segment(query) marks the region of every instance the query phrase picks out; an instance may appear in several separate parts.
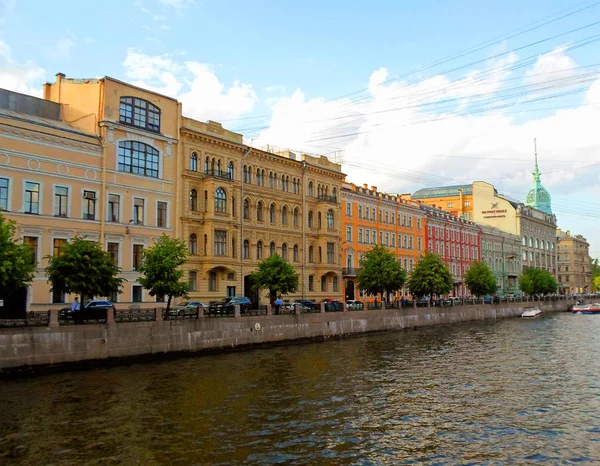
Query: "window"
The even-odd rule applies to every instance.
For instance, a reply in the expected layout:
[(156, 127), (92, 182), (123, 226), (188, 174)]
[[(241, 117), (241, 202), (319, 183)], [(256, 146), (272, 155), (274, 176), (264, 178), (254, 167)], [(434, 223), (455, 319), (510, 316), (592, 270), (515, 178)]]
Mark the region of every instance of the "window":
[(214, 243), (214, 255), (219, 256), (226, 256), (226, 247), (227, 235), (226, 231), (220, 230), (215, 230)]
[(142, 265), (143, 249), (143, 245), (138, 244), (134, 244), (133, 247), (132, 270), (138, 270), (141, 265)]
[(133, 223), (137, 225), (143, 225), (144, 223), (144, 199), (138, 198), (134, 198), (134, 206), (133, 219)]
[(250, 255), (250, 244), (248, 240), (244, 240), (243, 245), (243, 257), (244, 259), (248, 259)]
[(453, 204), (454, 203), (450, 202), (448, 204), (447, 202), (447, 207), (449, 208), (453, 208)]
[(53, 240), (53, 256), (57, 256), (61, 253), (61, 249), (67, 244), (67, 240), (58, 238)]
[(0, 178), (0, 211), (3, 210), (8, 210), (8, 202), (9, 184), (9, 180), (6, 178)]
[(249, 219), (250, 215), (249, 214), (249, 201), (246, 199), (244, 199), (243, 204), (243, 218), (245, 219)]
[(234, 218), (236, 215), (236, 204), (235, 197), (232, 196), (231, 201), (231, 213)]
[(332, 287), (334, 292), (337, 292), (338, 290), (338, 277), (336, 276), (334, 276), (332, 282)]
[(258, 241), (257, 244), (257, 260), (261, 260), (263, 256), (263, 246), (262, 241)]
[(189, 207), (191, 211), (197, 211), (198, 209), (198, 195), (196, 190), (192, 189), (190, 192), (189, 197)]
[(294, 262), (298, 262), (299, 260), (299, 248), (297, 244), (295, 244), (293, 248), (293, 260)]
[(195, 234), (191, 234), (189, 238), (189, 250), (190, 254), (195, 255), (197, 254), (197, 235)]
[(327, 221), (327, 228), (330, 230), (334, 229), (334, 215), (332, 210), (328, 210), (326, 215)]
[(57, 291), (53, 291), (52, 294), (52, 303), (55, 304), (61, 303), (65, 303), (65, 296), (64, 294)]
[(309, 291), (314, 291), (314, 277), (315, 276), (311, 275), (308, 277), (309, 279), (308, 285)]
[(107, 245), (107, 251), (109, 254), (111, 258), (112, 262), (115, 267), (119, 267), (119, 243), (109, 242)]
[(310, 246), (308, 252), (308, 261), (309, 263), (313, 263), (314, 261), (314, 250), (313, 246)]
[(262, 202), (259, 201), (257, 205), (257, 221), (263, 221), (263, 206)]
[(142, 294), (143, 290), (142, 286), (138, 285), (133, 285), (132, 290), (132, 302), (142, 302)]
[(166, 202), (158, 201), (157, 204), (157, 227), (166, 228), (167, 226), (167, 204)]
[(259, 169), (257, 169), (256, 174), (256, 184), (260, 186), (264, 186), (264, 180), (262, 175), (261, 174), (261, 170)]
[(190, 170), (196, 172), (198, 169), (198, 157), (196, 153), (194, 152), (193, 152), (190, 157)]
[(217, 276), (216, 272), (212, 271), (208, 273), (208, 291), (213, 292), (217, 291)]
[(120, 195), (111, 194), (109, 195), (108, 216), (108, 221), (118, 223), (120, 220)]
[(32, 252), (31, 259), (31, 263), (35, 266), (37, 266), (37, 261), (38, 241), (38, 237), (26, 236), (23, 239), (24, 244), (28, 246), (31, 250)]
[(190, 271), (189, 274), (189, 281), (188, 279), (189, 287), (189, 291), (196, 291), (197, 289), (197, 272), (195, 271)]
[(275, 205), (273, 204), (270, 205), (269, 213), (270, 221), (271, 223), (275, 223)]
[(313, 228), (313, 212), (311, 211), (309, 211), (308, 218), (308, 226), (309, 228)]
[(309, 197), (313, 197), (314, 186), (312, 181), (310, 181), (308, 187), (308, 195)]
[(287, 244), (284, 243), (282, 246), (282, 256), (283, 260), (287, 261)]
[(155, 178), (159, 178), (159, 154), (158, 150), (144, 143), (133, 141), (121, 141), (118, 147), (118, 170), (126, 172)]
[(158, 132), (160, 131), (160, 109), (149, 102), (142, 99), (131, 97), (121, 97), (120, 102), (120, 107), (119, 122), (145, 129)]
[(363, 229), (361, 228), (359, 228), (358, 233), (358, 243), (361, 244), (363, 243)]
[(327, 282), (326, 277), (324, 274), (321, 278), (321, 291), (323, 292), (327, 291)]
[[(396, 246), (396, 235), (393, 233), (392, 232), (391, 239), (391, 246), (394, 247)], [(396, 217), (391, 217), (394, 218)]]
[(287, 208), (285, 205), (282, 209), (282, 223), (283, 225), (287, 225)]
[(465, 201), (464, 203), (464, 207), (470, 207), (471, 203), (470, 201)]
[(275, 187), (274, 176), (273, 172), (269, 172), (269, 188), (273, 188)]
[(422, 238), (420, 237), (417, 238), (418, 250), (421, 251), (422, 249)]
[(39, 201), (40, 191), (40, 183), (26, 182), (25, 187), (24, 212), (30, 214), (39, 214), (39, 207), (40, 199)]
[(225, 213), (226, 211), (226, 195), (225, 191), (221, 188), (218, 188), (215, 193), (215, 212), (221, 213)]
[(358, 218), (361, 219), (362, 219), (362, 207), (360, 204), (358, 207)]
[(346, 241), (348, 242), (352, 242), (352, 228), (351, 226), (347, 226), (346, 233)]
[(68, 187), (56, 186), (54, 194), (54, 216), (59, 217), (67, 217), (68, 195)]
[(294, 209), (293, 218), (293, 223), (295, 227), (298, 227), (299, 225), (299, 209), (297, 208)]
[(231, 180), (235, 179), (234, 178), (234, 167), (233, 162), (230, 161), (228, 165), (228, 178)]
[(322, 216), (321, 212), (318, 212), (317, 217), (318, 218), (317, 223), (317, 228), (320, 229), (322, 228)]
[(327, 242), (327, 262), (330, 263), (335, 263), (335, 243), (331, 242)]
[(270, 243), (269, 252), (271, 257), (275, 255), (276, 251), (275, 243), (273, 242)]

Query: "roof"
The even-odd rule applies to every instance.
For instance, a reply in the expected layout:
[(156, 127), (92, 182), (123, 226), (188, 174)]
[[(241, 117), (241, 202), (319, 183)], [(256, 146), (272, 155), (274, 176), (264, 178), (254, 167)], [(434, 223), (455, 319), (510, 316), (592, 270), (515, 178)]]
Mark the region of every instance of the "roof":
[(420, 199), (435, 198), (453, 196), (459, 196), (460, 194), (459, 190), (461, 190), (463, 195), (472, 195), (472, 184), (466, 184), (464, 185), (454, 185), (450, 186), (440, 187), (423, 188), (415, 192), (412, 196), (413, 199)]

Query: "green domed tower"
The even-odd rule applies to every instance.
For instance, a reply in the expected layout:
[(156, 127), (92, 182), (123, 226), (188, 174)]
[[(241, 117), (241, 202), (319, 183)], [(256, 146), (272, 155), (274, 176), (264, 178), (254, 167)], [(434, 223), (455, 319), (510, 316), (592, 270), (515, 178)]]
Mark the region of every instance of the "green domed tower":
[(535, 169), (533, 173), (534, 177), (534, 181), (532, 189), (527, 193), (525, 204), (543, 212), (550, 214), (552, 214), (551, 203), (551, 196), (541, 183), (541, 174), (538, 167), (537, 150), (534, 139), (535, 155)]

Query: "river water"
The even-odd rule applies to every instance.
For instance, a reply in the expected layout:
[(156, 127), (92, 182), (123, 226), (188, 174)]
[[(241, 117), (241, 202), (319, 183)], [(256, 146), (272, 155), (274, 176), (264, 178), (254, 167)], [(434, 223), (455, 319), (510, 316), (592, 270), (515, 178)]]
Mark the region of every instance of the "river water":
[(0, 382), (0, 464), (42, 465), (101, 464), (365, 464), (455, 464), (592, 463), (600, 460), (600, 317), (551, 313), (535, 320), (514, 319), (372, 335), (318, 343), (280, 346), (249, 351), (44, 376)]

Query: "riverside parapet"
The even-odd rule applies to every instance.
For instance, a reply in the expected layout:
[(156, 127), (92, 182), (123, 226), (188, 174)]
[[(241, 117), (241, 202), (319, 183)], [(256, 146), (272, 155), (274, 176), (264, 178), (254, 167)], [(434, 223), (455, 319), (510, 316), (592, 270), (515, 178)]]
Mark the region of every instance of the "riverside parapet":
[[(27, 367), (61, 365), (70, 363), (95, 362), (120, 358), (145, 357), (162, 354), (184, 352), (189, 353), (298, 340), (325, 339), (375, 332), (419, 328), (473, 321), (494, 320), (518, 316), (534, 302), (442, 307), (396, 309), (268, 316), (220, 318), (200, 318), (196, 320), (179, 320), (96, 324), (61, 326), (0, 328), (0, 372), (9, 372)], [(545, 312), (569, 311), (572, 301), (558, 300), (534, 303)]]

